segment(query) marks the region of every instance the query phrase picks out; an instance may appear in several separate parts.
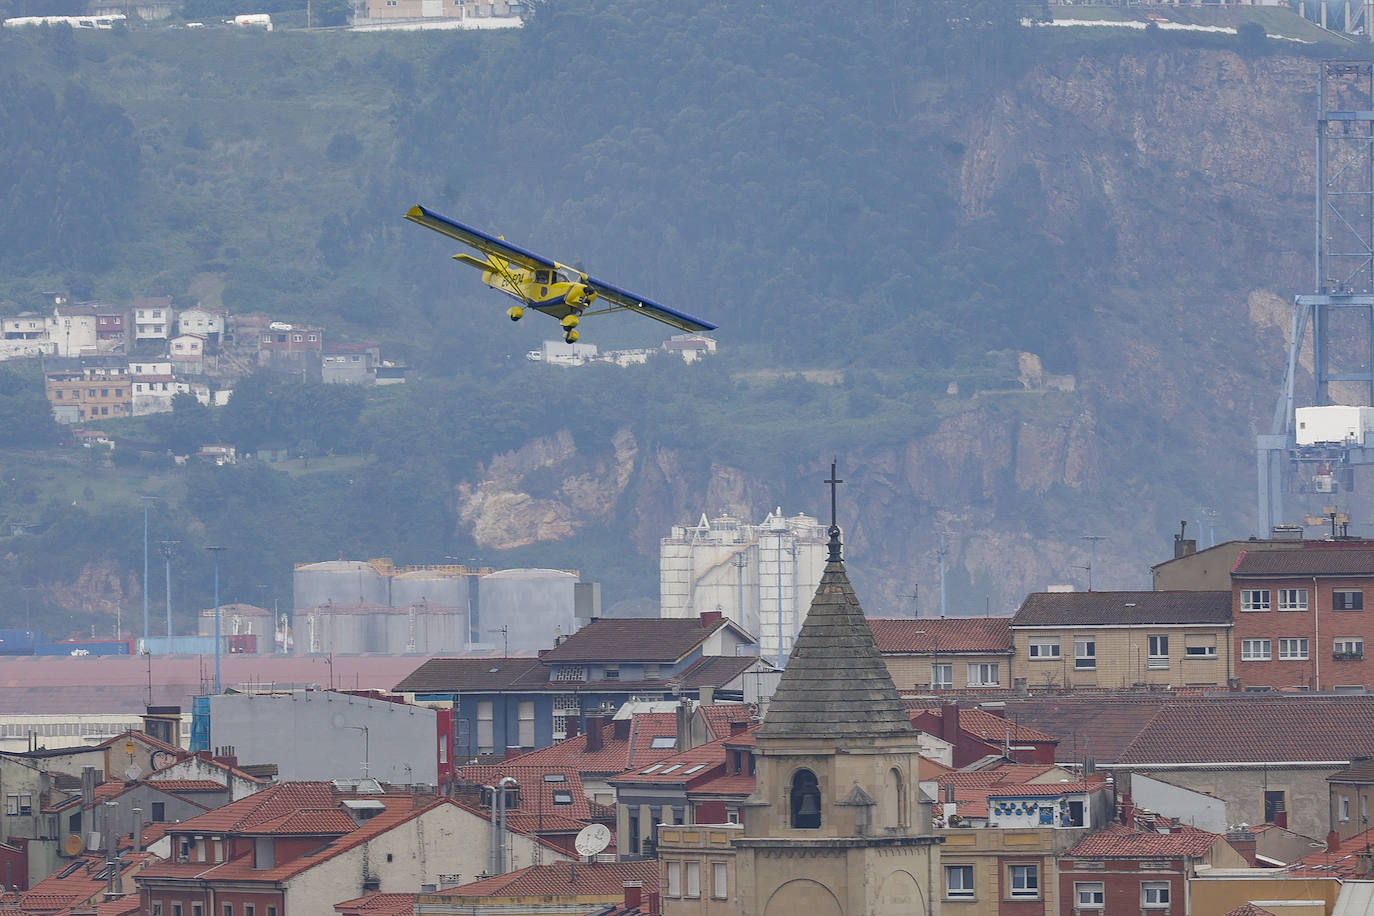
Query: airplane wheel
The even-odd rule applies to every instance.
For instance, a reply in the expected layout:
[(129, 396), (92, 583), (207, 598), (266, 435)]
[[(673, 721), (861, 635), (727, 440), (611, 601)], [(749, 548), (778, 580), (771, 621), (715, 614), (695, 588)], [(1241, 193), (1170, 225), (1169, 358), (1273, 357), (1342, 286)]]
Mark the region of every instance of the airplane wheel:
[(570, 314), (561, 319), (561, 323), (565, 330), (570, 330), (578, 325), (580, 320), (576, 314)]
[(575, 330), (569, 329), (565, 335), (565, 342), (571, 344), (576, 342), (579, 338), (579, 333)]
[(513, 323), (514, 322), (519, 321), (523, 316), (524, 312), (523, 308), (519, 306), (513, 306), (507, 310), (507, 315)]

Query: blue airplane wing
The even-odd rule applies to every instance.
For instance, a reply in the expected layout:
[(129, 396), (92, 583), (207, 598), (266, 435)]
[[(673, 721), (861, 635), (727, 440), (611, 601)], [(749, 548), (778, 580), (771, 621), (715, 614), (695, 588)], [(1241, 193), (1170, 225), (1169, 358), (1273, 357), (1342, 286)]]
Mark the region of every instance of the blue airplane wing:
[(554, 261), (446, 217), (420, 205), (415, 205), (406, 213), (406, 219), (459, 241), (487, 254), (492, 254), (528, 269), (556, 269), (560, 266)]
[(718, 326), (673, 309), (590, 276), (586, 276), (583, 281), (587, 287), (595, 291), (600, 297), (628, 310), (634, 311), (682, 330), (690, 332), (714, 331)]

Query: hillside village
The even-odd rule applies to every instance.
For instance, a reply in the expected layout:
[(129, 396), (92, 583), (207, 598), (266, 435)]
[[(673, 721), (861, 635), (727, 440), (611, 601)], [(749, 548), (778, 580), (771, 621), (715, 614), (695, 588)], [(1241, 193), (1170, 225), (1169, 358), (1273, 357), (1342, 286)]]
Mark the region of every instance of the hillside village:
[[(0, 788), (8, 801), (0, 841), (8, 882), (3, 908), (10, 913), (285, 914), (764, 914), (781, 898), (806, 912), (1312, 914), (1364, 914), (1374, 886), (1367, 807), (1374, 790), (1374, 720), (1363, 593), (1374, 586), (1374, 540), (1277, 530), (1272, 537), (1202, 548), (1180, 531), (1147, 592), (1061, 591), (1029, 594), (1012, 617), (868, 618), (849, 582), (838, 528), (796, 516), (784, 527), (770, 519), (758, 527), (702, 520), (744, 553), (768, 551), (767, 537), (793, 537), (802, 606), (794, 620), (768, 617), (765, 576), (751, 576), (736, 605), (705, 611), (675, 599), (666, 617), (602, 618), (595, 606), (527, 655), (474, 644), (464, 623), (456, 651), (433, 652), (437, 642), (363, 655), (342, 621), (408, 613), (363, 602), (297, 607), (297, 624), (325, 608), (337, 618), (324, 642), (246, 646), (258, 608), (207, 609), (201, 624), (233, 619), (208, 686), (204, 662), (156, 640), (136, 655), (8, 655), (0, 670), (12, 687), (0, 696)], [(343, 563), (300, 567), (297, 605), (308, 604), (362, 567)], [(402, 570), (373, 564), (389, 591), (412, 575), (492, 576), (493, 570)], [(488, 600), (470, 610), (489, 628), (526, 612)], [(664, 583), (673, 582), (683, 547), (678, 532), (664, 540)], [(787, 631), (784, 665), (756, 633)]]

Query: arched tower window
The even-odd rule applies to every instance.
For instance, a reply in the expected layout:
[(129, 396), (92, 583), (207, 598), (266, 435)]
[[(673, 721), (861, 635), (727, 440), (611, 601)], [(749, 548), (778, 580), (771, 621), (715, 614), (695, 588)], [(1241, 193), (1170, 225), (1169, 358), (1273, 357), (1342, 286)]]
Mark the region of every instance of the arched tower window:
[(900, 769), (893, 767), (888, 772), (886, 777), (882, 801), (882, 818), (885, 826), (894, 827), (904, 827), (909, 826), (906, 807), (907, 802), (903, 777)]
[(795, 829), (818, 829), (821, 825), (821, 817), (820, 792), (817, 778), (814, 773), (806, 769), (800, 769), (793, 776), (790, 795), (791, 826)]

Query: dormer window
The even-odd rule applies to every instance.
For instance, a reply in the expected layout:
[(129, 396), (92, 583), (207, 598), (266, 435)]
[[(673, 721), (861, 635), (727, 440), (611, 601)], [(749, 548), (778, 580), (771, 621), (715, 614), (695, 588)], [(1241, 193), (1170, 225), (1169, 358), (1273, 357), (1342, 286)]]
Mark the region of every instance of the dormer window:
[(791, 827), (795, 829), (818, 829), (821, 825), (820, 791), (817, 778), (814, 773), (806, 769), (800, 769), (793, 776), (790, 794)]

